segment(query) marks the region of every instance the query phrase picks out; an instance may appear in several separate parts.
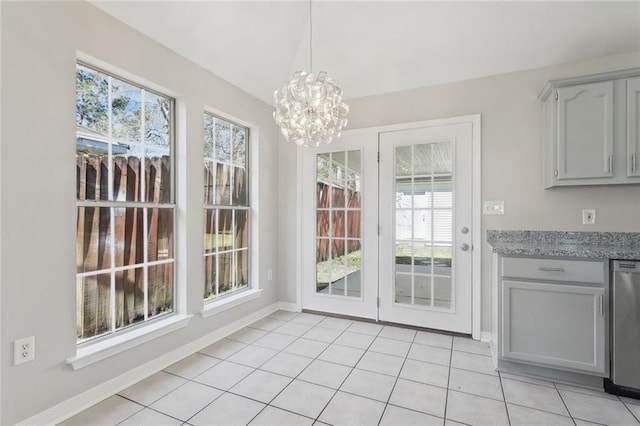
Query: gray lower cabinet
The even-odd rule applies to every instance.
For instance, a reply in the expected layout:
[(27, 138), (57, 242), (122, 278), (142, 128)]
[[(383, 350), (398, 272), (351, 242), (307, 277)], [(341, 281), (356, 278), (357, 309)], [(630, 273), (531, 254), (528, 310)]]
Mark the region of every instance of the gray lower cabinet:
[(606, 334), (607, 292), (605, 287), (607, 268), (604, 262), (537, 258), (517, 258), (503, 257), (502, 262), (502, 274), (500, 282), (500, 334), (499, 355), (502, 359), (574, 372), (603, 376), (608, 375)]

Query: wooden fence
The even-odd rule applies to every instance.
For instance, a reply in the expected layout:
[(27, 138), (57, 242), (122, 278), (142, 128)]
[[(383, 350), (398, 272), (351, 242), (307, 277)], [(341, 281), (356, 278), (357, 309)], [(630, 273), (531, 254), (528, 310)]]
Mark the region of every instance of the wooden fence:
[[(144, 262), (144, 231), (147, 237), (148, 262), (173, 258), (173, 208), (78, 207), (77, 224), (77, 272), (91, 272), (116, 267), (137, 265)], [(171, 311), (173, 307), (173, 262), (146, 267), (137, 267), (115, 272), (113, 276), (115, 288), (115, 328), (121, 328), (144, 319), (144, 275), (148, 274), (148, 302), (147, 313), (148, 317)], [(145, 157), (145, 170), (142, 176), (140, 158), (131, 156), (113, 156), (113, 187), (114, 199), (118, 201), (166, 203), (171, 201), (170, 161), (169, 156)], [(112, 331), (110, 302), (112, 273), (103, 273), (77, 278), (77, 332), (79, 340)], [(109, 173), (107, 157), (93, 154), (77, 153), (77, 200), (108, 200)], [(113, 265), (111, 255), (112, 248), (111, 227), (114, 226), (115, 241)], [(142, 177), (144, 175), (145, 193), (141, 195)], [(145, 212), (147, 223), (144, 229)]]
[[(345, 254), (345, 243), (347, 254), (360, 249), (361, 229), (361, 207), (360, 192), (331, 186), (322, 182), (317, 182), (317, 192), (316, 233), (317, 237), (316, 252), (316, 262), (321, 262), (329, 259), (329, 245), (332, 244), (332, 253), (334, 258)], [(330, 227), (330, 221), (332, 221), (332, 239), (328, 239)], [(319, 209), (328, 209), (330, 205), (330, 196), (333, 210), (329, 211)], [(345, 210), (345, 203), (347, 208), (356, 210)]]
[[(248, 206), (248, 196), (245, 169), (211, 161), (206, 161), (204, 165), (205, 184), (204, 191), (205, 205), (228, 206)], [(204, 298), (211, 298), (234, 289), (242, 288), (248, 285), (248, 250), (204, 256), (205, 269)], [(248, 247), (248, 211), (242, 210), (236, 210), (235, 229), (233, 229), (233, 210), (222, 207), (218, 209), (205, 209), (205, 251), (209, 253), (215, 251), (217, 242), (217, 251), (224, 251)], [(237, 256), (236, 262), (235, 283), (233, 281), (233, 255)], [(218, 228), (216, 232), (216, 211), (219, 211)], [(216, 280), (218, 280), (218, 290), (216, 294)], [(216, 267), (216, 258), (220, 259)]]

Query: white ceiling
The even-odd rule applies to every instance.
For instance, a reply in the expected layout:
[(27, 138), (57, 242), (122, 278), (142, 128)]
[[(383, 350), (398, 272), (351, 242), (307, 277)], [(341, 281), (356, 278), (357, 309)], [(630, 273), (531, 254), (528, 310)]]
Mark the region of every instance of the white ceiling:
[[(325, 70), (342, 84), (346, 98), (360, 97), (563, 63), (640, 49), (640, 1), (614, 2), (582, 2), (408, 1), (343, 1), (313, 0), (313, 71)], [(256, 97), (271, 103), (274, 90), (287, 80), (295, 70), (308, 69), (309, 53), (309, 2), (303, 1), (239, 1), (91, 1), (94, 5)]]

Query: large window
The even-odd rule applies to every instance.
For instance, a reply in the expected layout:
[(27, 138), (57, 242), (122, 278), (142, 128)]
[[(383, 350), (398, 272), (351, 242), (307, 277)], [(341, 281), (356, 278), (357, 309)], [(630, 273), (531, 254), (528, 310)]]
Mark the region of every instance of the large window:
[(77, 267), (77, 337), (79, 343), (115, 332), (131, 325), (159, 317), (174, 310), (174, 199), (172, 178), (173, 164), (173, 99), (83, 64), (76, 67), (76, 81), (77, 239), (76, 259)]
[(205, 112), (204, 119), (204, 203), (205, 207), (204, 224), (204, 266), (205, 270), (204, 299), (209, 300), (247, 288), (249, 283), (249, 232), (248, 155), (249, 131), (246, 127), (240, 126)]

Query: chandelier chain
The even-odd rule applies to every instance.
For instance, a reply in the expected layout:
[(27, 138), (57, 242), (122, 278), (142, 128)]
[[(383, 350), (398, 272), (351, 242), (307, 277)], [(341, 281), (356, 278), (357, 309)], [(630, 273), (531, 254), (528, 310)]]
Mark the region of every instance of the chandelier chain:
[(309, 19), (310, 17), (309, 24), (309, 72), (313, 73), (313, 29), (312, 6), (312, 0), (310, 0), (309, 3)]

